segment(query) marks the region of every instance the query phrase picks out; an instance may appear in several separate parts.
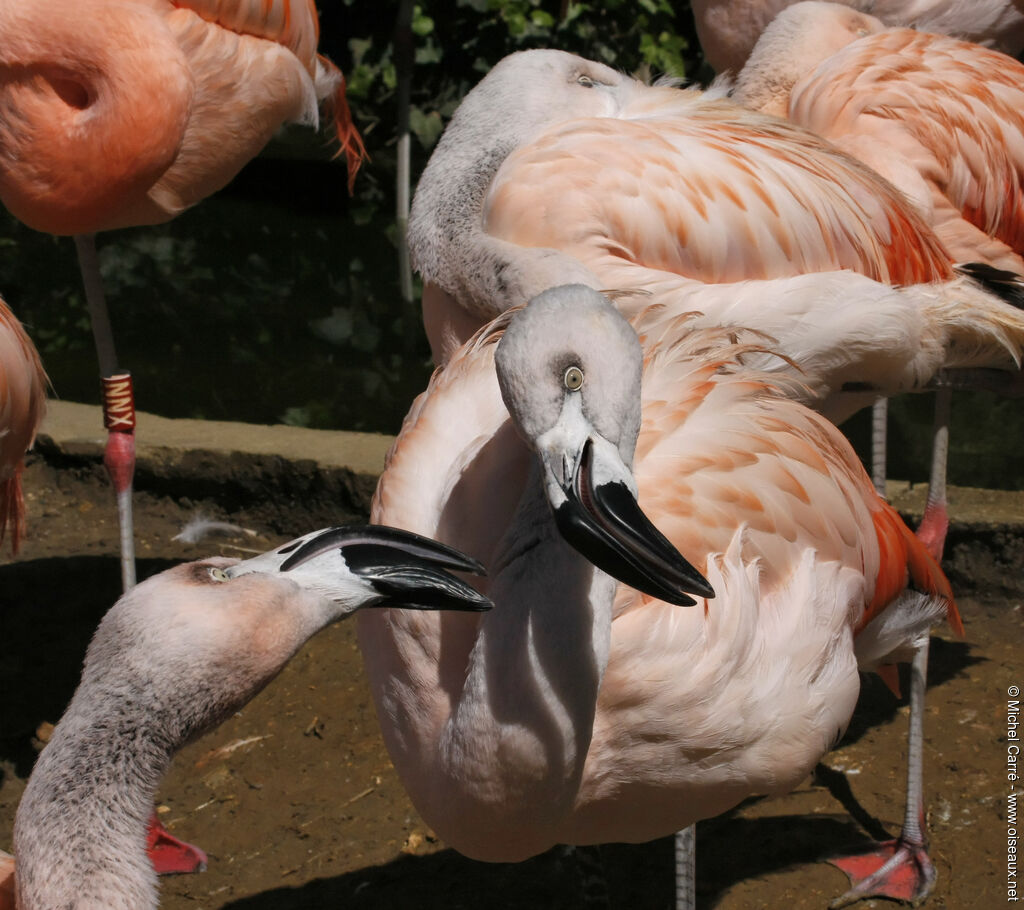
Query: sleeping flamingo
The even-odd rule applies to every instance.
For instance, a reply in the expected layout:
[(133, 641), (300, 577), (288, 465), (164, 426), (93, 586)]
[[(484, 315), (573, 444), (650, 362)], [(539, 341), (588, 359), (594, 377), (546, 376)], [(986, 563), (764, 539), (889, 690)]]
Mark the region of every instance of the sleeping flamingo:
[[(834, 3), (803, 2), (783, 10), (765, 30), (735, 84), (732, 97), (744, 106), (782, 116), (823, 136), (876, 171), (902, 191), (932, 227), (954, 261), (984, 264), (1015, 274), (1016, 294), (1024, 302), (1024, 64), (995, 51), (949, 37), (884, 26), (881, 21)], [(939, 389), (936, 453), (922, 530), (934, 554), (941, 555), (947, 522), (945, 503), (945, 472), (950, 388)]]
[[(1015, 55), (1024, 50), (1024, 10), (1018, 0), (836, 0), (852, 8), (873, 14), (889, 26), (902, 26), (928, 32), (952, 35)], [(738, 73), (744, 65), (760, 35), (779, 12), (798, 0), (691, 0), (698, 38), (704, 57), (717, 73)], [(818, 37), (824, 42), (829, 42), (829, 33), (822, 31)]]
[(877, 496), (846, 439), (824, 418), (785, 396), (788, 379), (744, 365), (759, 344), (733, 343), (736, 329), (696, 329), (673, 340), (642, 345), (615, 307), (594, 290), (578, 285), (552, 289), (496, 320), (450, 358), (414, 405), (390, 454), (373, 503), (373, 517), (460, 546), (490, 566), (490, 578), (480, 584), (497, 608), (481, 620), (381, 611), (358, 619), (359, 639), (384, 738), (399, 774), (424, 820), (449, 844), (473, 858), (518, 861), (557, 844), (649, 840), (725, 810), (752, 793), (781, 792), (795, 785), (842, 734), (858, 697), (858, 673), (926, 647), (928, 627), (944, 616), (960, 625), (942, 570), (889, 506)]
[(340, 72), (316, 51), (319, 27), (313, 0), (8, 0), (0, 8), (0, 202), (31, 228), (76, 237), (104, 385), (105, 422), (110, 434), (106, 461), (117, 493), (122, 532), (122, 575), (126, 590), (135, 580), (131, 526), (131, 482), (134, 464), (134, 405), (130, 376), (120, 370), (99, 279), (93, 233), (100, 230), (165, 222), (227, 184), (285, 122), (317, 125), (319, 101), (328, 104), (353, 177), (362, 147), (349, 117)]
[[(82, 910), (157, 908), (157, 879), (144, 847), (146, 826), (157, 786), (176, 751), (242, 707), (271, 681), (312, 634), (362, 608), (383, 606), (421, 609), (486, 610), (490, 602), (448, 571), (479, 572), (479, 564), (446, 546), (382, 526), (321, 529), (245, 562), (213, 558), (177, 566), (139, 584), (123, 596), (102, 619), (87, 652), (80, 685), (34, 769), (16, 814), (14, 837), (16, 864), (5, 858), (15, 882), (0, 882), (0, 909), (39, 910), (73, 906)], [(17, 903), (2, 903), (4, 887), (17, 893)]]
[(904, 198), (876, 174), (806, 130), (741, 108), (717, 93), (644, 85), (601, 64), (559, 51), (535, 50), (507, 56), (466, 96), (437, 145), (416, 189), (410, 221), (410, 253), (424, 280), (423, 311), (428, 337), (438, 363), (486, 321), (551, 286), (569, 281), (636, 292), (616, 297), (627, 316), (658, 303), (666, 320), (698, 310), (708, 325), (726, 324), (762, 330), (776, 337), (775, 349), (796, 361), (826, 414), (841, 420), (879, 396), (924, 387), (941, 366), (989, 366), (1015, 370), (1024, 341), (1024, 315), (955, 272), (945, 249)]
[(462, 102), (431, 158), (417, 188), (410, 225), (411, 254), (424, 279), (423, 308), (427, 332), (437, 361), (487, 319), (564, 280), (641, 292), (618, 300), (627, 314), (650, 302), (661, 304), (664, 321), (699, 310), (708, 323), (757, 328), (774, 336), (774, 348), (799, 365), (816, 407), (838, 422), (882, 396), (925, 387), (942, 367), (996, 367), (1017, 373), (1024, 334), (1023, 314), (955, 273), (949, 253), (906, 199), (875, 174), (803, 129), (738, 108), (718, 95), (642, 84), (599, 64), (556, 51), (531, 51), (506, 57)]
[(900, 28), (887, 28), (878, 20), (833, 3), (803, 2), (783, 11), (763, 34), (745, 68), (737, 76), (732, 98), (745, 106), (782, 116), (819, 134), (885, 177), (911, 200), (956, 262), (979, 262), (1024, 275), (1024, 64), (996, 51), (949, 37)]
[(1, 297), (0, 299), (0, 543), (9, 529), (13, 551), (17, 553), (24, 526), (24, 503), (21, 485), (24, 452), (31, 446), (45, 410), (45, 393), (47, 380), (37, 352), (26, 332)]

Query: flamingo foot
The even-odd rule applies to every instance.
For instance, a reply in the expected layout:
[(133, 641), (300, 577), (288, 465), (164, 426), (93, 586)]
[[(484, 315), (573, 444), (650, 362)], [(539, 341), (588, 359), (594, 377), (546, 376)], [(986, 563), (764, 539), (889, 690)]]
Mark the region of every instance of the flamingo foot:
[(841, 908), (873, 895), (918, 905), (931, 893), (938, 875), (923, 844), (915, 844), (902, 837), (900, 839), (870, 844), (847, 856), (828, 858), (828, 862), (845, 872), (851, 880), (852, 887), (829, 904), (830, 909)]
[(168, 832), (154, 812), (151, 816), (147, 833), (147, 853), (158, 875), (185, 874), (206, 871), (208, 858), (203, 850), (178, 839)]
[(922, 520), (916, 532), (917, 536), (935, 560), (941, 562), (946, 536), (948, 531), (949, 521), (947, 508), (945, 502), (929, 502), (926, 506)]

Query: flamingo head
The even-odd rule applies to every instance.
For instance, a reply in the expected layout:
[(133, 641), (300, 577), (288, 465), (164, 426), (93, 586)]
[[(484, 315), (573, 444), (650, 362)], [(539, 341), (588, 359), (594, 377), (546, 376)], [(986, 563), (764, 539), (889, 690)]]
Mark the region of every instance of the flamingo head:
[(268, 683), (315, 632), (366, 607), (401, 607), (421, 609), (487, 610), (491, 603), (451, 571), (483, 573), (482, 565), (455, 550), (414, 534), (378, 525), (322, 529), (246, 561), (212, 558), (180, 565), (147, 579), (126, 593), (103, 618), (87, 653), (82, 681), (96, 703), (144, 705), (149, 727), (158, 731), (172, 751), (240, 708)]
[(637, 488), (631, 467), (639, 430), (642, 351), (637, 335), (612, 304), (597, 291), (582, 285), (566, 285), (540, 293), (512, 318), (495, 354), (501, 395), (521, 435), (539, 456), (547, 498), (563, 538), (595, 565), (621, 581), (662, 600), (686, 606), (696, 603), (688, 594), (712, 598), (715, 593), (706, 580), (653, 525), (637, 503)]

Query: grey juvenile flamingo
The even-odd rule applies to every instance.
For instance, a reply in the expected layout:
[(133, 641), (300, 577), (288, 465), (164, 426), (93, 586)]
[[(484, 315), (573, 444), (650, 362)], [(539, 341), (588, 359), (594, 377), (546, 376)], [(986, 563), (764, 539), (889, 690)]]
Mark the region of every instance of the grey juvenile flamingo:
[(325, 528), (244, 562), (215, 558), (181, 565), (146, 580), (126, 593), (103, 618), (89, 647), (79, 688), (36, 764), (17, 812), (14, 834), (17, 910), (44, 910), (72, 906), (80, 910), (148, 910), (157, 906), (157, 878), (146, 852), (146, 830), (156, 789), (174, 753), (254, 697), (314, 633), (364, 607), (395, 606), (431, 609), (484, 610), (490, 602), (447, 570), (480, 572), (481, 565), (449, 547), (388, 527)]

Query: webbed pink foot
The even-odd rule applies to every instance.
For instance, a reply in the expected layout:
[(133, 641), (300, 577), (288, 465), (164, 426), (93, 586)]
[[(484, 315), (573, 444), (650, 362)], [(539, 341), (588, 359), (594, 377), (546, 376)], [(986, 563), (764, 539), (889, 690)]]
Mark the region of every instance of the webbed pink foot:
[(916, 905), (928, 897), (938, 876), (923, 844), (914, 844), (901, 837), (900, 839), (871, 844), (847, 856), (829, 858), (827, 861), (845, 872), (850, 878), (852, 887), (829, 904), (830, 908), (840, 908), (871, 896), (884, 897)]
[(150, 818), (147, 834), (147, 853), (158, 875), (183, 874), (205, 871), (208, 858), (203, 850), (180, 840), (168, 832), (155, 813)]

